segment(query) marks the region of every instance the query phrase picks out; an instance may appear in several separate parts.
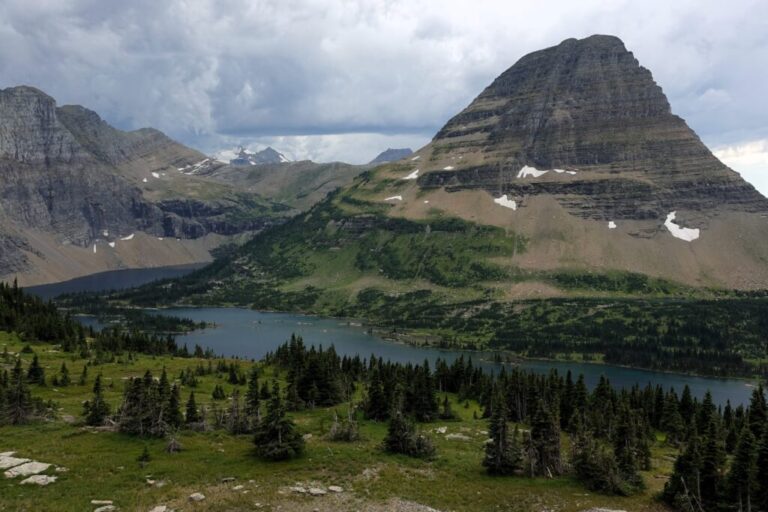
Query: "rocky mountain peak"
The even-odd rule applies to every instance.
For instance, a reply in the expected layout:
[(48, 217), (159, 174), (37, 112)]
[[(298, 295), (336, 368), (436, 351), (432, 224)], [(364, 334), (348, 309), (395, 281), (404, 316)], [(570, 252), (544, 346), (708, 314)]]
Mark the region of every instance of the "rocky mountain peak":
[(618, 37), (598, 35), (580, 39), (568, 39), (556, 46), (528, 54), (494, 80), (468, 107), (449, 121), (429, 144), (437, 172), (422, 172), (418, 183), (426, 188), (445, 187), (452, 190), (478, 188), (519, 200), (542, 194), (553, 196), (574, 215), (596, 219), (663, 219), (670, 211), (683, 210), (702, 212), (722, 208), (740, 211), (768, 211), (768, 201), (716, 158), (682, 119), (672, 113), (668, 100), (648, 69), (644, 68)]
[(285, 155), (270, 147), (268, 147), (260, 151), (255, 152), (251, 152), (241, 146), (235, 157), (229, 160), (230, 165), (242, 166), (285, 163), (290, 161)]
[(38, 89), (28, 86), (20, 86), (0, 90), (0, 159), (4, 158), (27, 163), (59, 161), (70, 161), (82, 151), (78, 143), (58, 119), (55, 100)]
[[(55, 99), (32, 87), (22, 86), (0, 90), (0, 263), (0, 279), (19, 272), (24, 282), (63, 278), (116, 267), (182, 263), (209, 257), (208, 251), (218, 241), (197, 239), (223, 237), (258, 230), (271, 221), (271, 204), (254, 194), (245, 196), (234, 188), (195, 175), (214, 166), (205, 155), (174, 141), (156, 129), (125, 131), (112, 127), (95, 112), (78, 105), (57, 107)], [(139, 243), (129, 244), (135, 235), (156, 244), (156, 251), (139, 249)], [(163, 243), (167, 238), (181, 243)]]

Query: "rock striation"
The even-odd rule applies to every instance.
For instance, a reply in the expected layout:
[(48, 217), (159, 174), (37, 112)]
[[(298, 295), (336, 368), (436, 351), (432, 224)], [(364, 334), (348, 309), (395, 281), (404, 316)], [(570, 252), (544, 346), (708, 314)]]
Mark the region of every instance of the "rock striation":
[[(569, 212), (580, 217), (600, 220), (615, 219), (662, 219), (672, 210), (706, 212), (716, 209), (755, 213), (768, 211), (768, 201), (738, 175), (719, 161), (680, 117), (672, 114), (669, 102), (651, 75), (617, 37), (597, 35), (582, 39), (567, 39), (558, 45), (526, 55), (492, 82), (469, 106), (453, 118), (437, 133), (430, 146), (436, 162), (459, 162), (446, 171), (441, 167), (420, 176), (417, 183), (425, 189), (443, 188), (452, 191), (481, 188), (497, 196), (504, 194), (515, 200), (542, 195), (553, 195)], [(540, 176), (520, 178), (518, 174), (525, 165), (544, 170), (560, 169), (568, 172), (548, 172)]]

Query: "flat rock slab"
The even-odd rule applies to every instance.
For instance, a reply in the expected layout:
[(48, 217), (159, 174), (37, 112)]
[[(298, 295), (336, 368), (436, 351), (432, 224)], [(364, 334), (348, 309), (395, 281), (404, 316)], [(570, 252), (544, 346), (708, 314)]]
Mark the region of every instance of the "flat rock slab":
[(30, 461), (30, 459), (12, 457), (11, 455), (15, 452), (5, 452), (9, 454), (9, 455), (0, 454), (0, 470), (7, 469), (23, 464)]
[(92, 505), (113, 505), (113, 500), (102, 500), (92, 499), (90, 503)]
[(323, 489), (319, 488), (310, 488), (309, 490), (309, 494), (313, 496), (323, 496), (327, 494), (327, 491)]
[(113, 505), (106, 505), (93, 510), (95, 511), (92, 512), (113, 512), (117, 510), (117, 509), (118, 508)]
[(471, 441), (470, 437), (467, 436), (463, 434), (456, 433), (454, 434), (448, 434), (444, 437), (448, 440)]
[(174, 512), (166, 506), (164, 505), (158, 505), (151, 509), (149, 512)]
[(57, 476), (41, 475), (33, 475), (20, 482), (21, 485), (32, 485), (46, 486), (56, 481), (58, 477)]
[(12, 468), (4, 472), (5, 478), (14, 478), (18, 476), (27, 476), (40, 473), (48, 469), (51, 465), (51, 464), (32, 461)]
[(189, 496), (190, 501), (199, 502), (205, 500), (206, 496), (201, 493), (194, 493)]
[(341, 493), (345, 490), (343, 488), (339, 486), (332, 485), (328, 487), (328, 490), (335, 493)]
[(13, 451), (9, 451), (5, 452), (0, 452), (0, 458), (7, 457), (9, 457), (15, 454), (17, 452)]

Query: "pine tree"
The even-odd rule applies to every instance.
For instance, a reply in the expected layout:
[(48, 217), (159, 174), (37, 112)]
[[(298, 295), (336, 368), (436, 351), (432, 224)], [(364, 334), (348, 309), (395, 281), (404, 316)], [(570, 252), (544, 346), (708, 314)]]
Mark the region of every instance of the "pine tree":
[(94, 382), (92, 399), (84, 404), (84, 413), (86, 425), (97, 426), (103, 425), (104, 422), (109, 415), (110, 411), (109, 405), (104, 399), (102, 389), (101, 375), (98, 374)]
[(200, 422), (200, 418), (196, 404), (195, 398), (194, 391), (191, 391), (188, 400), (186, 404), (186, 408), (185, 421), (186, 425), (194, 424)]
[(613, 442), (614, 454), (620, 478), (627, 488), (625, 493), (630, 493), (635, 491), (644, 487), (642, 479), (638, 472), (639, 467), (638, 454), (638, 444), (637, 440), (639, 436), (632, 412), (629, 409), (628, 404), (622, 403), (619, 409), (616, 425), (613, 435)]
[(70, 385), (71, 381), (70, 374), (69, 376), (69, 371), (65, 363), (62, 364), (60, 371), (60, 375), (58, 381), (58, 385), (62, 387), (66, 387)]
[(181, 412), (180, 395), (180, 390), (178, 385), (174, 384), (171, 389), (168, 405), (167, 422), (169, 427), (174, 430), (180, 428), (184, 423), (184, 418)]
[(660, 427), (667, 435), (667, 442), (676, 447), (683, 439), (685, 432), (685, 426), (684, 419), (677, 402), (675, 395), (671, 392), (665, 398), (661, 415), (660, 423)]
[(756, 491), (757, 459), (757, 453), (755, 445), (755, 439), (749, 424), (745, 424), (740, 435), (728, 476), (728, 483), (729, 496), (738, 506), (738, 511), (752, 512), (752, 501)]
[(662, 499), (677, 510), (694, 511), (702, 510), (701, 503), (701, 472), (702, 460), (698, 434), (694, 431), (689, 437), (685, 451), (678, 456), (674, 464), (673, 474), (665, 485), (662, 494)]
[(623, 489), (618, 474), (618, 469), (614, 453), (583, 428), (583, 424), (577, 415), (572, 425), (574, 430), (572, 463), (576, 477), (589, 490), (605, 493), (622, 493)]
[(761, 439), (766, 425), (768, 422), (768, 404), (767, 406), (762, 384), (759, 384), (753, 391), (750, 401), (748, 419), (749, 427), (755, 439)]
[[(691, 391), (688, 385), (686, 384), (683, 390), (679, 405), (679, 412), (685, 425), (689, 425), (693, 420), (695, 412), (695, 406)], [(701, 427), (704, 428), (705, 424)]]
[(702, 437), (703, 439), (701, 455), (702, 457), (700, 477), (700, 493), (702, 506), (705, 510), (716, 509), (721, 500), (722, 493), (723, 470), (725, 465), (726, 457), (723, 441), (715, 418), (711, 417), (709, 427), (706, 432)]
[(222, 400), (226, 399), (226, 393), (221, 385), (217, 384), (216, 384), (213, 391), (212, 392), (212, 399), (215, 400)]
[(45, 385), (45, 374), (44, 370), (40, 364), (37, 354), (34, 354), (33, 358), (27, 373), (27, 381), (32, 384), (37, 384), (43, 386)]
[(265, 417), (256, 430), (254, 440), (256, 447), (256, 453), (261, 457), (268, 460), (283, 460), (299, 456), (303, 453), (304, 445), (303, 437), (297, 430), (292, 420), (286, 416), (286, 410), (281, 398), (279, 386), (275, 384), (272, 391), (272, 396), (268, 404)]
[(757, 448), (756, 465), (756, 480), (757, 484), (755, 505), (758, 510), (763, 511), (768, 511), (768, 428), (764, 428), (763, 435)]
[(453, 411), (448, 395), (445, 395), (444, 399), (442, 403), (442, 410), (439, 415), (440, 419), (445, 420), (456, 420), (456, 415)]
[(438, 417), (438, 403), (433, 379), (429, 367), (429, 363), (426, 359), (422, 365), (415, 368), (415, 373), (413, 387), (407, 401), (407, 410), (419, 421), (426, 422), (434, 420)]
[(88, 371), (88, 367), (87, 362), (83, 367), (78, 383), (81, 386), (85, 385), (87, 381)]
[(522, 457), (518, 439), (518, 431), (516, 426), (511, 438), (508, 429), (508, 409), (504, 398), (501, 392), (497, 392), (492, 403), (492, 414), (489, 424), (489, 432), (490, 442), (485, 445), (485, 457), (482, 464), (490, 474), (509, 475), (520, 469)]
[(534, 466), (534, 474), (550, 477), (562, 474), (562, 467), (559, 423), (543, 400), (539, 400), (531, 426), (531, 448), (536, 452), (536, 462)]
[(409, 452), (412, 438), (412, 428), (408, 421), (403, 416), (401, 412), (397, 411), (390, 419), (386, 436), (383, 443), (385, 451), (392, 453), (399, 453), (404, 454)]
[(21, 360), (17, 359), (14, 367), (11, 372), (4, 400), (4, 409), (0, 418), (0, 423), (7, 423), (13, 425), (20, 424), (26, 422), (31, 414), (33, 409), (32, 399), (23, 371), (21, 364)]
[(413, 424), (404, 417), (401, 411), (396, 411), (390, 417), (387, 434), (384, 440), (383, 445), (384, 450), (390, 453), (403, 454), (413, 457), (426, 458), (430, 458), (434, 457), (436, 451), (430, 439), (423, 435), (417, 432)]
[(381, 421), (386, 420), (389, 416), (390, 405), (387, 400), (383, 387), (380, 372), (378, 367), (374, 367), (371, 372), (370, 380), (368, 389), (367, 399), (364, 406), (365, 418), (377, 421)]
[(245, 413), (251, 426), (250, 428), (254, 428), (260, 420), (260, 394), (258, 374), (259, 374), (258, 368), (255, 364), (251, 369), (245, 399)]

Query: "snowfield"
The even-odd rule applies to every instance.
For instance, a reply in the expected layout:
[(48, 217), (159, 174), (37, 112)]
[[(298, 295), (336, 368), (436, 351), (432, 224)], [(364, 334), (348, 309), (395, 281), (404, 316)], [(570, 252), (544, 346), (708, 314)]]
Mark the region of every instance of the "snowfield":
[(617, 227), (616, 223), (613, 221), (609, 221), (608, 226), (609, 229), (616, 229)]
[(392, 200), (401, 201), (403, 199), (401, 195), (396, 195), (398, 196), (393, 196), (386, 198), (385, 197), (385, 201), (394, 201)]
[(700, 230), (697, 228), (685, 228), (680, 226), (674, 222), (676, 215), (676, 210), (668, 214), (664, 224), (673, 236), (682, 240), (690, 242), (699, 238), (700, 234)]
[(521, 168), (517, 175), (517, 178), (525, 178), (530, 176), (533, 177), (538, 177), (542, 176), (550, 171), (545, 170), (539, 170), (534, 167), (531, 167), (526, 165)]
[(508, 196), (505, 194), (500, 197), (493, 199), (493, 202), (501, 206), (512, 209), (513, 211), (517, 209), (516, 201), (508, 199)]
[[(534, 167), (525, 165), (521, 169), (517, 174), (517, 178), (536, 177), (536, 178), (542, 176), (551, 171), (549, 170), (540, 170)], [(561, 169), (552, 169), (552, 171), (558, 174), (563, 174), (574, 175), (578, 173), (576, 171), (572, 171)]]
[(418, 178), (419, 170), (418, 168), (411, 173), (402, 179), (405, 180), (414, 180)]

